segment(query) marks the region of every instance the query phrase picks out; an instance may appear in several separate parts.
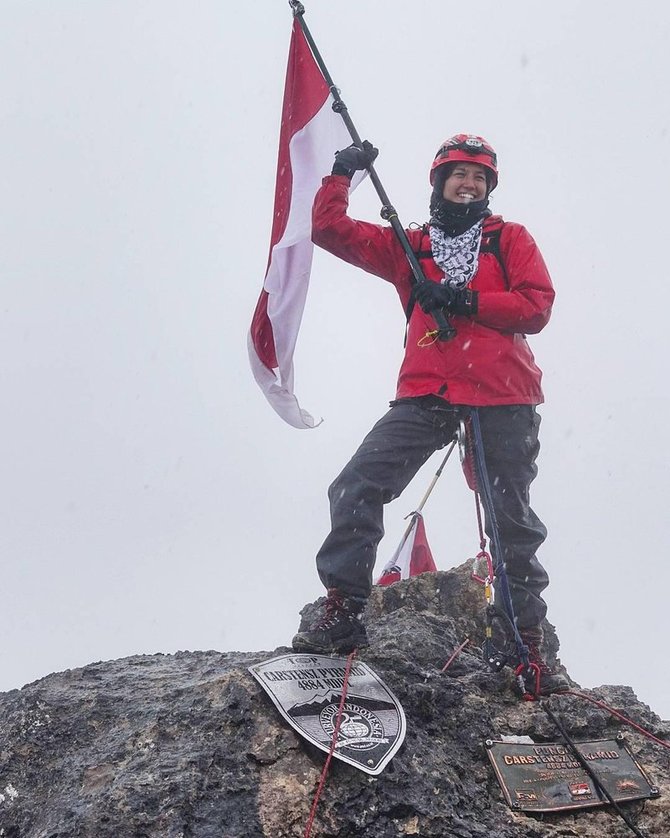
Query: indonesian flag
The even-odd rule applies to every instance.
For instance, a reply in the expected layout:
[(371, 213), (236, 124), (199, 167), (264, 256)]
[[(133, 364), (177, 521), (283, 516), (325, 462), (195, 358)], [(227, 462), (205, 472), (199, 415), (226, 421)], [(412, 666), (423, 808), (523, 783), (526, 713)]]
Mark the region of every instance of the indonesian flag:
[(311, 237), (311, 210), (314, 197), (323, 176), (330, 173), (334, 153), (350, 144), (351, 140), (341, 117), (332, 110), (332, 99), (327, 83), (314, 59), (298, 21), (294, 19), (283, 102), (270, 254), (263, 288), (254, 313), (248, 340), (249, 356), (254, 377), (273, 408), (286, 422), (297, 428), (314, 428), (319, 422), (300, 406), (294, 392), (293, 356), (308, 289), (313, 252)]
[(409, 531), (396, 550), (394, 554), (384, 568), (377, 584), (383, 586), (387, 586), (404, 579), (426, 572), (435, 572), (437, 569), (427, 540), (422, 513), (414, 512), (413, 517)]

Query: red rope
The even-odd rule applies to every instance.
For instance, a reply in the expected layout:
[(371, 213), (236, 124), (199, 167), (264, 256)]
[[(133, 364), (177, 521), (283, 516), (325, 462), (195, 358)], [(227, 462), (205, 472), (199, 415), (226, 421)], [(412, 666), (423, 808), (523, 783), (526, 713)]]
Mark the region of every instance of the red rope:
[(494, 572), (493, 563), (490, 555), (486, 550), (487, 543), (484, 531), (481, 513), (480, 498), (478, 493), (475, 489), (474, 496), (479, 536), (480, 542), (480, 551), (473, 561), (474, 567), (472, 578), (482, 584), (486, 584), (486, 579), (478, 575), (478, 562), (483, 559), (486, 563), (488, 580), (490, 584), (494, 578)]
[(650, 732), (622, 714), (618, 711), (610, 707), (603, 702), (585, 694), (572, 690), (568, 690), (560, 693), (560, 695), (572, 695), (583, 699), (592, 703), (600, 708), (605, 710), (614, 716), (632, 727), (640, 733), (648, 738), (657, 744), (670, 749), (670, 743), (657, 737)]
[(353, 661), (358, 649), (354, 649), (348, 657), (345, 670), (341, 698), (337, 715), (329, 752), (321, 774), (319, 784), (317, 788), (304, 834), (304, 838), (309, 838), (310, 836), (319, 800), (324, 787), (330, 763), (332, 759), (336, 746), (342, 719), (344, 705), (346, 700), (349, 678)]
[(466, 638), (464, 642), (460, 644), (447, 661), (441, 671), (443, 673), (447, 670), (460, 653), (470, 642), (469, 638)]
[[(472, 578), (479, 583), (484, 585), (490, 583), (494, 580), (494, 572), (492, 560), (490, 554), (485, 550), (481, 550), (474, 559), (473, 562), (474, 569), (472, 573)], [(487, 577), (485, 578), (477, 574), (477, 563), (481, 560), (485, 560), (487, 571)]]

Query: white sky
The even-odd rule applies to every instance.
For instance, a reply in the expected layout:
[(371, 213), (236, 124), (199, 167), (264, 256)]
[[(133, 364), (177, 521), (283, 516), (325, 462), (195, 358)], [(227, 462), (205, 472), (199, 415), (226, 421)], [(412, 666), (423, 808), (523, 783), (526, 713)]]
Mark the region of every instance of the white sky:
[[(403, 315), (392, 287), (318, 252), (295, 365), (302, 406), (327, 420), (317, 430), (300, 432), (282, 423), (265, 402), (247, 367), (246, 334), (265, 271), (270, 230), (280, 110), (291, 23), (289, 4), (275, 0), (250, 3), (5, 0), (0, 3), (1, 353), (2, 432), (0, 436), (3, 650), (0, 689), (11, 689), (50, 673), (97, 660), (176, 649), (269, 650), (290, 642), (301, 606), (322, 594), (312, 560), (329, 526), (326, 488), (392, 398), (402, 350)], [(532, 2), (449, 4), (428, 0), (336, 4), (312, 1), (305, 17), (360, 132), (382, 149), (376, 168), (403, 222), (426, 220), (429, 164), (443, 138), (460, 131), (484, 134), (499, 151), (501, 178), (492, 209), (527, 226), (540, 244), (558, 289), (555, 315), (544, 333), (530, 340), (545, 377), (541, 459), (532, 503), (551, 531), (540, 557), (551, 575), (549, 619), (558, 627), (563, 662), (582, 685), (628, 684), (664, 718), (670, 718), (670, 680), (664, 658), (669, 576), (665, 523), (668, 500), (668, 290), (663, 211), (670, 157), (669, 70), (670, 8), (665, 2), (540, 4)], [(427, 531), (439, 567), (458, 565), (478, 549), (473, 504), (456, 464), (451, 463), (426, 508)], [(403, 496), (388, 508), (379, 566), (393, 550), (440, 459), (437, 454)], [(378, 219), (378, 199), (368, 182), (356, 192), (351, 211), (360, 218)]]

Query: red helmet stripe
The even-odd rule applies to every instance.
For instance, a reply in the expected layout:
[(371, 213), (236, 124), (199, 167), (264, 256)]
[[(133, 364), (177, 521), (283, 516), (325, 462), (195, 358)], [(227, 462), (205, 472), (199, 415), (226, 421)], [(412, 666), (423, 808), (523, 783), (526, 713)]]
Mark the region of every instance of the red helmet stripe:
[(497, 156), (492, 146), (483, 138), (477, 135), (457, 134), (445, 141), (438, 151), (431, 167), (430, 174), (430, 183), (434, 183), (436, 169), (447, 163), (456, 162), (465, 162), (476, 163), (488, 169), (493, 175), (492, 190), (498, 183)]

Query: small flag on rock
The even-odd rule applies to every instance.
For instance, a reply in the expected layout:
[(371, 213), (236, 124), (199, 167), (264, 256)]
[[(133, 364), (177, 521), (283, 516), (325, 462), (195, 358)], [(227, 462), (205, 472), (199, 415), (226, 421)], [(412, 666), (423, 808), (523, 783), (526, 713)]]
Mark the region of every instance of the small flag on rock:
[(423, 517), (420, 512), (413, 512), (410, 526), (394, 554), (384, 568), (377, 584), (383, 586), (426, 572), (433, 572), (437, 570), (427, 539)]

